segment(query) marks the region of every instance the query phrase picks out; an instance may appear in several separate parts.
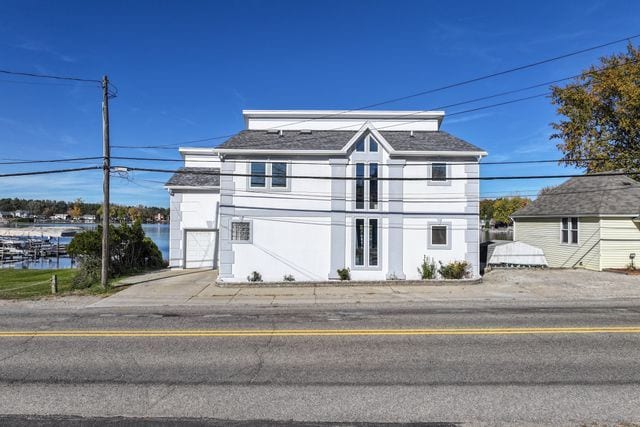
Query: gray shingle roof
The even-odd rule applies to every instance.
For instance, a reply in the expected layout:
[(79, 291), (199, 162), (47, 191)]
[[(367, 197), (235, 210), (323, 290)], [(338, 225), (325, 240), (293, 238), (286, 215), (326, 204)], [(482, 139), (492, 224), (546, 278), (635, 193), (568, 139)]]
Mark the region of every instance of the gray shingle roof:
[[(297, 131), (283, 131), (282, 136), (276, 133), (269, 133), (265, 130), (243, 130), (216, 148), (224, 149), (269, 150), (341, 150), (357, 132), (353, 131), (315, 130), (308, 134)], [(414, 131), (413, 136), (407, 131), (381, 131), (382, 135), (391, 145), (397, 151), (482, 151), (481, 149), (463, 140), (442, 131)]]
[(595, 175), (591, 176), (575, 177), (541, 195), (527, 206), (515, 212), (511, 217), (550, 216), (578, 216), (601, 215), (636, 215), (640, 213), (640, 183), (624, 176)]
[(214, 168), (186, 167), (182, 167), (164, 184), (168, 187), (218, 187), (220, 184), (220, 168)]

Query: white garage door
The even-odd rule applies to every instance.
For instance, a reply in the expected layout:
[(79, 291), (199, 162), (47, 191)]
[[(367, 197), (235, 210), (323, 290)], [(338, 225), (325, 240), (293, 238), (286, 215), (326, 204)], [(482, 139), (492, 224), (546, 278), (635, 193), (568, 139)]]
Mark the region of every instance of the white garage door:
[(215, 260), (217, 233), (214, 231), (186, 230), (186, 237), (185, 260), (186, 268), (215, 268)]

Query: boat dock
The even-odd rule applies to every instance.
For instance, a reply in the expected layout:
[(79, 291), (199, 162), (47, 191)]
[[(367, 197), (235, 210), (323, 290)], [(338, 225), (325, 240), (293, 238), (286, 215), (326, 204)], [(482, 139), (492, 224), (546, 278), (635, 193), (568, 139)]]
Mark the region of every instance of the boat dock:
[(50, 257), (58, 257), (67, 255), (67, 244), (60, 244), (60, 237), (71, 237), (84, 230), (79, 227), (27, 227), (25, 228), (0, 228), (0, 263), (13, 263), (18, 261), (33, 260)]

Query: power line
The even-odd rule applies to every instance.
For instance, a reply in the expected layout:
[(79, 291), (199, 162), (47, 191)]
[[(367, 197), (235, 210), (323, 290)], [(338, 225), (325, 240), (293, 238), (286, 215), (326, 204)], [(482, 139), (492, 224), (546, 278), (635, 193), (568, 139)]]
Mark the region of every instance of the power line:
[(0, 178), (26, 176), (40, 175), (51, 174), (65, 173), (83, 171), (94, 170), (101, 169), (101, 166), (93, 166), (91, 167), (73, 168), (41, 171), (21, 172), (3, 174), (0, 174)]
[(0, 73), (4, 74), (30, 77), (50, 79), (61, 80), (73, 81), (86, 82), (97, 83), (101, 83), (101, 80), (92, 79), (88, 79), (75, 77), (63, 76), (52, 75), (32, 73), (28, 72), (22, 72), (0, 69)]
[[(494, 108), (500, 106), (529, 100), (549, 95), (550, 91), (545, 93), (514, 99), (500, 103), (483, 106), (468, 110), (461, 111), (448, 114), (448, 116), (452, 116), (469, 113), (485, 109)], [(181, 143), (176, 143), (164, 145), (148, 146), (139, 146), (117, 145), (111, 146), (114, 148), (149, 149), (170, 149), (174, 150), (177, 146), (190, 142), (183, 142)], [(204, 141), (229, 138), (234, 136), (237, 134), (224, 135), (226, 136), (215, 137), (192, 141), (195, 142), (200, 142)], [(393, 124), (376, 128), (377, 130), (381, 130), (401, 125), (399, 124)], [(354, 125), (347, 125), (327, 130), (334, 131), (352, 127)], [(310, 142), (322, 138), (312, 138), (314, 137), (306, 139), (305, 142)], [(209, 147), (191, 147), (194, 148), (211, 148)], [(463, 103), (459, 103), (460, 106)]]
[[(459, 177), (447, 177), (447, 181), (457, 181), (461, 180), (476, 181), (515, 180), (548, 179), (577, 178), (599, 176), (621, 176), (640, 175), (640, 171), (632, 171), (628, 172), (605, 172), (594, 174), (570, 174), (536, 175), (504, 176), (481, 176)], [(190, 174), (216, 176), (247, 177), (257, 176), (267, 178), (271, 178), (275, 175), (267, 174), (261, 174), (216, 172), (191, 170), (187, 171), (181, 170), (175, 170), (121, 166), (114, 166), (114, 168), (120, 168), (131, 171), (156, 172), (161, 173)], [(383, 181), (430, 181), (433, 179), (429, 177), (363, 177), (347, 176), (343, 177), (325, 176), (301, 175), (286, 175), (290, 179), (329, 180), (348, 181), (352, 180)], [(274, 177), (281, 177), (278, 174)]]
[[(457, 87), (511, 73), (534, 67), (591, 51), (623, 42), (628, 42), (633, 39), (640, 37), (640, 34), (635, 34), (630, 36), (619, 39), (598, 45), (582, 49), (546, 59), (515, 67), (498, 72), (480, 76), (459, 82), (421, 91), (416, 93), (387, 100), (361, 107), (343, 111), (338, 113), (329, 114), (319, 118), (328, 118), (350, 112), (363, 110), (401, 101)], [(291, 123), (285, 126), (290, 126), (307, 122), (311, 120), (320, 119), (318, 118), (303, 120)]]
[[(424, 110), (415, 111), (398, 117), (399, 119), (406, 118), (422, 113), (433, 110), (439, 110), (495, 98), (525, 91), (554, 84), (564, 81), (578, 78), (584, 75), (590, 75), (637, 63), (639, 61), (631, 60), (622, 63), (570, 76), (511, 90), (458, 102), (451, 104), (438, 106)], [(235, 134), (228, 134), (219, 136), (175, 143), (158, 145), (137, 146), (125, 145), (114, 145), (113, 148), (165, 149), (172, 149), (178, 146), (186, 144), (203, 142), (229, 138), (235, 136)], [(447, 114), (447, 117), (478, 111), (484, 109), (520, 102), (552, 94), (550, 91), (545, 93), (521, 98), (499, 103), (480, 107), (468, 110), (460, 111)], [(385, 129), (402, 125), (402, 123), (397, 123), (378, 128), (377, 130)], [(309, 119), (292, 123), (284, 126), (316, 120), (323, 118), (322, 117)], [(328, 129), (329, 130), (339, 130), (352, 127), (352, 125), (347, 125)], [(345, 111), (357, 111), (357, 109)], [(340, 114), (336, 112), (334, 115)]]
[[(564, 159), (537, 159), (529, 160), (507, 161), (479, 162), (479, 166), (488, 165), (505, 165), (528, 164), (559, 163), (565, 163), (581, 161), (600, 161), (611, 160), (608, 158), (582, 158)], [(121, 160), (140, 161), (184, 163), (185, 159), (170, 159), (164, 158), (142, 157), (112, 156), (112, 159)], [(295, 160), (290, 163), (293, 165), (306, 165), (326, 167), (327, 163), (302, 161)], [(242, 164), (251, 164), (257, 160), (247, 160), (225, 159), (223, 163)], [(209, 163), (216, 162), (217, 159), (210, 160), (202, 159), (189, 159), (188, 163)], [(428, 166), (438, 161), (431, 162), (412, 162), (406, 166)], [(446, 162), (447, 165), (467, 165), (477, 163), (476, 162)], [(384, 163), (378, 163), (378, 166), (387, 167), (391, 165)]]
[(81, 157), (71, 158), (55, 159), (33, 160), (9, 159), (5, 159), (10, 161), (0, 162), (0, 165), (10, 165), (27, 164), (48, 163), (52, 163), (73, 162), (87, 160), (95, 160), (102, 159), (102, 157)]

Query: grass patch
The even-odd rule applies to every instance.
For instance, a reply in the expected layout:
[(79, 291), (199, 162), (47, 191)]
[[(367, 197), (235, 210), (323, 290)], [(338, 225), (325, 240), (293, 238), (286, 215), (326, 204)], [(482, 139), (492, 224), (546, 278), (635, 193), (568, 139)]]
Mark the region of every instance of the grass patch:
[(0, 269), (0, 299), (24, 299), (41, 297), (51, 295), (51, 291), (50, 280), (53, 274), (56, 274), (58, 279), (58, 294), (69, 294), (88, 295), (110, 293), (115, 292), (111, 290), (105, 291), (99, 285), (95, 285), (90, 288), (79, 290), (71, 290), (71, 281), (75, 273), (75, 269), (49, 269), (45, 270), (15, 269)]

